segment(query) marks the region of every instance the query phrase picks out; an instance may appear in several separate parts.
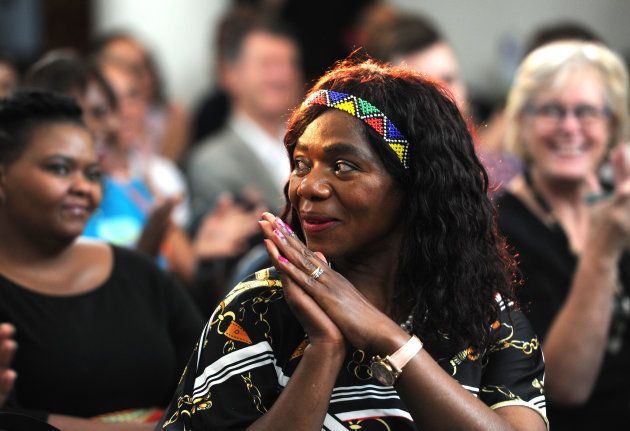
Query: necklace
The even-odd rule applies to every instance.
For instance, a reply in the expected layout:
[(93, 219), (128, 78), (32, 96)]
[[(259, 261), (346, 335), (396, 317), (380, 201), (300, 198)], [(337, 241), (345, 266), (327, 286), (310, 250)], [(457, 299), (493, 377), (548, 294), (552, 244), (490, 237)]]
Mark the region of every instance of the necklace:
[[(413, 326), (415, 310), (417, 309), (417, 306), (414, 306), (411, 311), (406, 320), (402, 323), (401, 322), (399, 326), (408, 333), (412, 334), (413, 330)], [(423, 324), (427, 321), (428, 315), (428, 307), (425, 306), (423, 315), (421, 321)]]
[(529, 169), (524, 169), (523, 176), (525, 181), (534, 199), (539, 206), (543, 211), (547, 219), (547, 222), (555, 223), (555, 218), (553, 215), (553, 211), (551, 207), (547, 201), (542, 195), (534, 183)]
[(411, 334), (413, 327), (413, 311), (412, 311), (404, 322), (400, 324), (400, 327), (408, 333)]

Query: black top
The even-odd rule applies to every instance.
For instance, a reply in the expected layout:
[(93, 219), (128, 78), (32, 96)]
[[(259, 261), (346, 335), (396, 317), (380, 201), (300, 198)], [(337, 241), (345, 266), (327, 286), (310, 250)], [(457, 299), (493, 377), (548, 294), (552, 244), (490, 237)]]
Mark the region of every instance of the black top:
[[(270, 409), (298, 366), (307, 343), (303, 328), (292, 314), (284, 298), (281, 283), (275, 270), (261, 270), (247, 280), (237, 285), (216, 309), (202, 333), (203, 345), (196, 347), (173, 399), (163, 419), (163, 430), (243, 430)], [(442, 367), (468, 391), (492, 408), (511, 405), (519, 405), (533, 409), (544, 418), (545, 400), (542, 387), (544, 367), (538, 340), (523, 315), (498, 299), (502, 310), (500, 319), (493, 323), (493, 340), (487, 351), (480, 353), (470, 348), (453, 349), (442, 336), (436, 343), (425, 340), (425, 348)], [(346, 358), (337, 378), (323, 426), (323, 430), (417, 430), (410, 415), (394, 387), (381, 385), (371, 374), (370, 365), (373, 353), (349, 347)]]
[(177, 383), (177, 379), (186, 363), (203, 323), (200, 315), (184, 291), (161, 272), (148, 258), (129, 250), (113, 247), (114, 258), (113, 269), (108, 279), (97, 289), (74, 296), (51, 296), (35, 292), (18, 285), (0, 275), (0, 322), (9, 322), (16, 326), (16, 340), (19, 346), (13, 364), (18, 375), (12, 399), (18, 408), (40, 411), (28, 413), (45, 418), (46, 412), (86, 417), (132, 408), (166, 406)]
[[(567, 237), (559, 224), (547, 226), (532, 213), (517, 197), (508, 192), (496, 200), (499, 227), (518, 256), (520, 270), (524, 279), (524, 286), (517, 290), (518, 297), (535, 331), (543, 340), (569, 292), (577, 263), (577, 256), (571, 251)], [(628, 369), (630, 362), (630, 332), (624, 330), (629, 318), (623, 308), (630, 310), (630, 301), (625, 294), (621, 293), (615, 297), (615, 310), (607, 350), (599, 377), (590, 400), (583, 408), (564, 408), (548, 403), (548, 416), (554, 430), (596, 429), (608, 423), (626, 424), (626, 428), (617, 429), (630, 429), (630, 373)], [(622, 286), (630, 287), (630, 257), (625, 253), (620, 263), (620, 280)]]

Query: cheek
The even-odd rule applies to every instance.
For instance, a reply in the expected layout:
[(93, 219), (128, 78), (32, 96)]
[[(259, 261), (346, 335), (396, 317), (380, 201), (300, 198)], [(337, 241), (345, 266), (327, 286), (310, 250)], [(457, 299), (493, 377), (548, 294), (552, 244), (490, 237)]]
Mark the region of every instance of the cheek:
[(522, 126), (521, 131), (519, 136), (519, 140), (523, 148), (524, 153), (526, 157), (531, 157), (532, 153), (537, 152), (542, 142), (550, 137), (549, 131), (542, 129), (534, 124), (526, 124)]
[(610, 125), (602, 125), (602, 128), (595, 128), (587, 135), (590, 139), (603, 147), (607, 148), (611, 144), (612, 144), (611, 140)]
[(22, 187), (18, 188), (12, 190), (12, 195), (11, 200), (19, 206), (21, 211), (35, 211), (43, 216), (47, 214), (51, 210), (57, 208), (59, 202), (64, 195), (64, 191), (54, 183), (41, 183), (37, 184), (26, 184)]
[(102, 199), (103, 193), (103, 189), (102, 185), (98, 185), (94, 187), (93, 195), (93, 199), (96, 206), (99, 206)]
[(594, 148), (595, 146), (595, 163), (599, 164), (603, 162), (612, 146), (614, 144), (611, 140), (611, 136), (609, 128), (602, 128), (602, 130), (597, 133), (595, 133), (590, 137), (591, 141), (595, 143)]
[(346, 200), (346, 206), (354, 209), (356, 213), (363, 217), (366, 217), (371, 219), (380, 218), (383, 213), (388, 213), (393, 211), (397, 211), (400, 205), (398, 194), (394, 189), (390, 183), (374, 182), (371, 184), (367, 184), (362, 187), (353, 187), (345, 192)]

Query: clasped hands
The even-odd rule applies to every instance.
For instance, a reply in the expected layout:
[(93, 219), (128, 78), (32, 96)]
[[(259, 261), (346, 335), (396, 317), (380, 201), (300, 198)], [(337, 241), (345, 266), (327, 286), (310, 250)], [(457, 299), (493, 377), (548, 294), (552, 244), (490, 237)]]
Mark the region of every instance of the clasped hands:
[[(403, 339), (406, 335), (397, 324), (377, 308), (341, 274), (330, 268), (326, 259), (322, 253), (309, 250), (283, 221), (269, 213), (263, 213), (262, 219), (259, 223), (266, 238), (265, 245), (274, 265), (280, 274), (287, 303), (309, 336), (309, 343), (313, 345), (320, 344), (333, 345), (345, 351), (346, 342), (357, 348), (387, 353), (382, 351), (387, 344), (381, 343), (384, 333), (398, 333)], [(318, 277), (311, 276), (318, 267), (324, 270)]]

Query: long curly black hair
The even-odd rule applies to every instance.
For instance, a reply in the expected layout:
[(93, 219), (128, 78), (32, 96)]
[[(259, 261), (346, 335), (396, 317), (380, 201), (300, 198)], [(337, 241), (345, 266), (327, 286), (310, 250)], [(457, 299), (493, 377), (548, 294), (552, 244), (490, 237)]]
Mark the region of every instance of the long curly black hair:
[[(365, 124), (368, 140), (391, 176), (404, 193), (402, 213), (404, 220), (404, 232), (397, 272), (393, 318), (403, 320), (413, 311), (415, 333), (424, 338), (446, 337), (456, 344), (482, 349), (487, 345), (491, 325), (500, 313), (499, 303), (493, 298), (499, 293), (505, 302), (514, 299), (513, 291), (515, 264), (496, 228), (494, 207), (487, 196), (488, 180), (487, 173), (477, 157), (467, 124), (450, 95), (442, 86), (413, 71), (386, 66), (369, 59), (364, 61), (344, 60), (317, 81), (308, 94), (323, 89), (351, 94), (366, 100), (381, 110), (397, 127), (409, 141), (409, 168), (405, 169), (395, 154), (375, 131)], [(310, 123), (329, 107), (319, 105), (302, 106), (293, 111), (284, 141), (293, 167), (292, 156), (296, 142)], [(304, 239), (295, 210), (291, 208), (286, 187), (287, 205), (283, 214), (300, 237)]]

